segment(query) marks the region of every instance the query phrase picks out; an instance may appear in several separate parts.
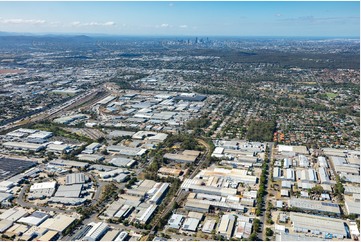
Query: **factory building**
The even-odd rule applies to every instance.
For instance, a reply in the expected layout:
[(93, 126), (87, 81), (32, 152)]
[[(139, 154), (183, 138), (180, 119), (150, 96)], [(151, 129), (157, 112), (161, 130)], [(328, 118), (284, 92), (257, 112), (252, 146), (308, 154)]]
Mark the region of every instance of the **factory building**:
[(87, 233), (83, 239), (83, 240), (88, 241), (96, 241), (98, 240), (108, 231), (109, 227), (107, 223), (101, 222), (95, 223), (93, 222), (88, 225), (92, 226), (92, 227)]
[(72, 173), (67, 175), (66, 176), (66, 180), (65, 178), (66, 184), (67, 185), (80, 184), (84, 184), (86, 182), (85, 175), (82, 173)]
[(45, 147), (43, 144), (30, 143), (24, 142), (6, 142), (2, 144), (4, 145), (3, 146), (8, 149), (23, 150), (27, 151), (31, 151), (38, 152), (46, 148)]
[(156, 191), (149, 201), (149, 203), (154, 204), (159, 204), (161, 202), (165, 195), (169, 187), (169, 183), (165, 183), (161, 184), (159, 188)]
[(186, 219), (183, 224), (182, 229), (183, 230), (187, 231), (196, 232), (197, 230), (198, 225), (200, 222), (200, 220), (195, 218), (186, 218)]
[(298, 213), (290, 212), (290, 219), (295, 232), (304, 233), (310, 233), (316, 235), (322, 235), (323, 238), (333, 238), (342, 239), (348, 236), (347, 234), (343, 220), (326, 217), (307, 214), (302, 213)]
[(320, 201), (315, 200), (311, 200), (295, 198), (292, 197), (289, 201), (290, 208), (291, 207), (295, 207), (301, 209), (305, 211), (310, 211), (316, 213), (326, 214), (335, 215), (340, 215), (340, 208), (338, 204)]
[(222, 236), (228, 240), (232, 237), (235, 224), (235, 216), (230, 214), (227, 214), (222, 216), (219, 226), (216, 233)]

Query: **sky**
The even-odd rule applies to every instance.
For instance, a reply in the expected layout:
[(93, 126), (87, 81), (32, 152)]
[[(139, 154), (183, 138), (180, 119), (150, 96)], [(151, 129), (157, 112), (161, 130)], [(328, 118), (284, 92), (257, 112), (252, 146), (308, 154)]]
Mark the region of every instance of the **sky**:
[(169, 35), (186, 36), (313, 36), (346, 37), (360, 37), (360, 1), (347, 2), (343, 1), (299, 2), (208, 2), (110, 2), (10, 2), (0, 2), (0, 31), (9, 32), (46, 33), (69, 33), (73, 34), (90, 33), (96, 34), (165, 36)]

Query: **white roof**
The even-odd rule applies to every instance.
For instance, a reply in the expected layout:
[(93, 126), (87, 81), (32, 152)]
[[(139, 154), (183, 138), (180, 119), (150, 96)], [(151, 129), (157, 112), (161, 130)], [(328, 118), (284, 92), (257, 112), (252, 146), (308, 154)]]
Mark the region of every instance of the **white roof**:
[(31, 191), (42, 189), (50, 189), (55, 188), (56, 184), (57, 184), (56, 181), (52, 181), (54, 182), (49, 182), (37, 183), (33, 184), (30, 188), (30, 192)]

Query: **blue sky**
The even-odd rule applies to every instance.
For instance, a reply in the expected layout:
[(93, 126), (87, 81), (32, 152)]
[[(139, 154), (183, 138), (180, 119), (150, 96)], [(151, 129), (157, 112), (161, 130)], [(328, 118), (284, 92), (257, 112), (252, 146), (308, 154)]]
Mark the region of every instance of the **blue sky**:
[(0, 2), (0, 31), (17, 32), (50, 33), (98, 33), (122, 35), (168, 35), (245, 36), (356, 36), (360, 36), (360, 5), (359, 1), (347, 2), (254, 2), (179, 2), (174, 2)]

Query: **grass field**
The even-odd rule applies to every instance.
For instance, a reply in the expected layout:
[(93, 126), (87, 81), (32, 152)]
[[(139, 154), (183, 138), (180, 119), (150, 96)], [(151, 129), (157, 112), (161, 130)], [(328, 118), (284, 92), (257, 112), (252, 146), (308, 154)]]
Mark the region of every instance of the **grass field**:
[(326, 93), (327, 97), (332, 99), (336, 97), (337, 95), (338, 94), (332, 93), (328, 92), (330, 93)]

